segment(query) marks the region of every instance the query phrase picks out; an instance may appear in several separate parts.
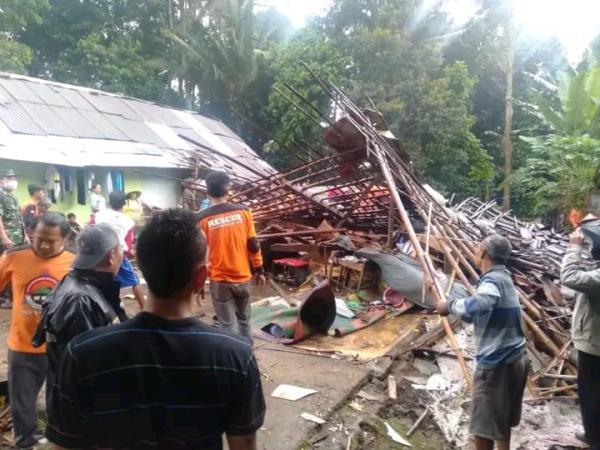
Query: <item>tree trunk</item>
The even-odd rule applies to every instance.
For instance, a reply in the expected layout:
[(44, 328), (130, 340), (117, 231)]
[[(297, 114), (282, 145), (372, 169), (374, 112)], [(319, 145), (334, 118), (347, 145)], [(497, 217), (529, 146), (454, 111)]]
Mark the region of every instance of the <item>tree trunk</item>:
[(510, 209), (510, 185), (508, 178), (512, 172), (512, 158), (513, 154), (512, 139), (513, 103), (513, 73), (514, 51), (512, 39), (512, 26), (510, 17), (505, 28), (507, 49), (506, 74), (505, 118), (504, 116), (504, 129), (501, 141), (501, 148), (504, 159), (504, 179), (503, 200), (502, 207), (505, 211)]

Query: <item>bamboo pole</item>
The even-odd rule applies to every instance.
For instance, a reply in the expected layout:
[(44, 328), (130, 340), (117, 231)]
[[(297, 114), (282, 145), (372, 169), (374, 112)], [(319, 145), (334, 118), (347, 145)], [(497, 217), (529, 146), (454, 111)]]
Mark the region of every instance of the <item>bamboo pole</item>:
[[(390, 192), (399, 212), (413, 246), (421, 263), (425, 275), (429, 277), (433, 282), (434, 288), (433, 292), (437, 300), (441, 302), (446, 302), (444, 294), (432, 270), (433, 265), (428, 255), (424, 254), (423, 250), (411, 224), (410, 219), (402, 201), (395, 187), (395, 183), (390, 172), (388, 165), (377, 147), (374, 152), (378, 160), (381, 169), (388, 185)], [(473, 381), (471, 373), (468, 368), (453, 331), (446, 317), (442, 317), (442, 322), (452, 348), (456, 355), (467, 384), (471, 391), (473, 387)]]

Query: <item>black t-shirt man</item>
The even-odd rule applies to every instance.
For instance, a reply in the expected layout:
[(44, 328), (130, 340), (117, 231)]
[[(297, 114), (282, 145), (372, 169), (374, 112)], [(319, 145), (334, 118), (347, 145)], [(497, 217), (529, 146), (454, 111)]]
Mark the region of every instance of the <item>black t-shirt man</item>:
[(61, 383), (52, 391), (55, 396), (54, 427), (48, 430), (49, 440), (65, 448), (107, 447), (112, 448), (158, 448), (171, 449), (190, 448), (206, 450), (222, 450), (222, 434), (245, 435), (256, 432), (263, 424), (265, 408), (259, 372), (250, 345), (240, 338), (212, 328), (196, 319), (167, 320), (143, 311), (128, 322), (87, 332), (71, 342), (63, 360), (60, 375)]

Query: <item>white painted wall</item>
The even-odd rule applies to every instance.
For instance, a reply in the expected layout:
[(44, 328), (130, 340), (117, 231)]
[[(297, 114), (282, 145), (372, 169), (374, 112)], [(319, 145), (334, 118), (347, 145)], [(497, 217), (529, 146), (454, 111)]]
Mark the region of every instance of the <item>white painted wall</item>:
[(141, 176), (142, 188), (142, 201), (149, 205), (158, 207), (163, 209), (176, 207), (178, 204), (181, 192), (181, 186), (180, 182), (158, 176), (144, 174)]

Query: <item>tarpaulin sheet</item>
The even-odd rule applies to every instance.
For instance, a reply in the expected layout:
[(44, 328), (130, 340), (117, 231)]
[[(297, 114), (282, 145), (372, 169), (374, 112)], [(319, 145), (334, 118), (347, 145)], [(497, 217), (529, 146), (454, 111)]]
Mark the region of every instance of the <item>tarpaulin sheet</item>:
[(335, 336), (343, 336), (366, 327), (385, 317), (387, 313), (386, 308), (374, 308), (367, 311), (359, 312), (355, 318), (349, 319), (336, 314), (335, 296), (327, 280), (312, 290), (300, 307), (291, 307), (281, 304), (252, 306), (251, 321), (254, 336), (265, 340), (288, 344), (296, 343), (315, 334), (327, 334), (331, 328)]
[[(404, 296), (412, 303), (427, 308), (434, 308), (436, 303), (435, 296), (429, 291), (423, 296), (423, 272), (418, 262), (412, 258), (402, 254), (393, 255), (380, 252), (379, 250), (369, 248), (365, 248), (356, 252), (357, 256), (366, 258), (375, 263), (380, 268), (382, 277), (386, 284), (395, 291), (400, 293)], [(464, 286), (458, 282), (454, 282), (448, 298), (463, 298), (468, 297), (468, 293)], [(442, 288), (447, 291), (448, 278), (441, 272), (436, 272), (436, 276)]]
[(385, 309), (373, 309), (367, 312), (358, 314), (357, 317), (350, 319), (337, 315), (333, 325), (334, 334), (336, 337), (340, 337), (349, 334), (367, 327), (376, 322), (382, 319), (386, 316), (387, 312)]
[(283, 305), (257, 306), (252, 306), (251, 323), (255, 337), (269, 340), (274, 340), (287, 344), (298, 342), (316, 333), (326, 334), (334, 322), (336, 315), (336, 309), (334, 293), (328, 281), (324, 281), (315, 287), (308, 295), (306, 300), (298, 307), (289, 308)]
[[(287, 307), (283, 305), (268, 305), (264, 306), (252, 307), (252, 317), (251, 321), (255, 337), (270, 341), (274, 341), (285, 344), (294, 344), (315, 334), (314, 331), (298, 320), (300, 307)], [(385, 317), (388, 312), (384, 309), (373, 309), (367, 312), (360, 313), (357, 317), (350, 319), (337, 315), (330, 328), (334, 336), (341, 337), (367, 327)]]

